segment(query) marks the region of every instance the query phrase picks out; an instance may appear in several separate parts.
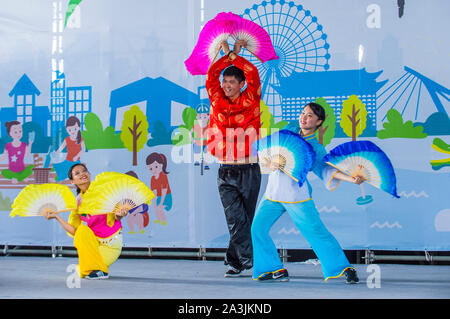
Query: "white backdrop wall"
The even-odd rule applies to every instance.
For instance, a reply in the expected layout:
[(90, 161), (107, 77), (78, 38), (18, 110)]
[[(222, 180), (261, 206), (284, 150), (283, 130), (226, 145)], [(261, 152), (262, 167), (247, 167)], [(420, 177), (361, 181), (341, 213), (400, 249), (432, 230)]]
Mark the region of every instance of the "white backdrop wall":
[[(362, 195), (357, 185), (343, 184), (334, 192), (328, 192), (314, 175), (310, 176), (314, 200), (324, 222), (345, 249), (428, 250), (450, 250), (450, 190), (449, 51), (448, 37), (450, 4), (447, 0), (406, 1), (401, 18), (396, 0), (363, 0), (227, 1), (205, 0), (144, 1), (82, 0), (63, 27), (70, 0), (50, 1), (16, 0), (3, 2), (0, 11), (0, 93), (1, 155), (10, 140), (4, 122), (18, 120), (23, 123), (23, 141), (28, 142), (29, 132), (35, 131), (35, 141), (31, 153), (43, 159), (43, 166), (51, 167), (65, 158), (65, 149), (59, 157), (51, 156), (65, 138), (65, 118), (77, 116), (82, 122), (83, 138), (87, 148), (81, 159), (94, 176), (104, 171), (133, 172), (150, 187), (151, 176), (146, 164), (147, 155), (155, 152), (166, 155), (168, 176), (173, 202), (167, 213), (167, 225), (158, 224), (152, 208), (148, 213), (148, 222), (141, 233), (125, 219), (123, 223), (125, 247), (226, 247), (229, 237), (216, 183), (218, 164), (213, 162), (203, 175), (194, 163), (192, 144), (174, 145), (170, 137), (183, 125), (183, 110), (208, 102), (202, 92), (205, 76), (191, 76), (183, 65), (195, 46), (202, 25), (222, 11), (231, 11), (259, 24), (269, 32), (280, 60), (259, 65), (251, 55), (247, 55), (259, 68), (262, 82), (267, 85), (262, 99), (277, 122), (283, 120), (296, 122), (286, 110), (286, 101), (295, 99), (298, 110), (308, 99), (323, 97), (338, 115), (345, 99), (354, 94), (364, 101), (374, 124), (366, 127), (357, 140), (371, 140), (383, 149), (391, 160), (396, 171), (399, 200), (367, 184), (364, 191), (374, 200), (364, 204), (356, 200)], [(0, 244), (72, 246), (72, 241), (56, 222), (37, 217), (10, 217), (11, 203), (24, 186), (36, 182), (34, 174), (19, 183), (2, 176), (0, 180)], [(134, 105), (138, 106), (149, 125), (146, 143), (138, 152), (136, 166), (132, 161), (132, 152), (123, 145), (120, 138), (124, 114)], [(285, 248), (309, 248), (308, 244), (286, 214), (271, 229), (278, 246)], [(327, 150), (350, 140), (337, 119), (336, 128), (326, 146)], [(59, 97), (51, 84), (58, 83), (63, 89)], [(2, 171), (11, 165), (6, 157), (0, 163)], [(264, 175), (259, 197), (263, 197), (267, 179)], [(389, 110), (402, 121), (395, 121), (387, 116)], [(55, 172), (50, 172), (49, 182), (55, 182)], [(38, 164), (28, 157), (24, 164)], [(396, 128), (388, 130), (390, 120)], [(343, 83), (333, 82), (337, 75)], [(59, 177), (58, 182), (69, 184)]]

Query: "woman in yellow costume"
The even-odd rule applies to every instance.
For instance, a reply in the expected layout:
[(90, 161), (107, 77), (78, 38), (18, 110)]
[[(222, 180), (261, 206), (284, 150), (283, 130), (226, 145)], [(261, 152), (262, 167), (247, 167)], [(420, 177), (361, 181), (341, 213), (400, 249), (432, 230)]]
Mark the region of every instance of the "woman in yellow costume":
[[(122, 249), (122, 225), (120, 220), (128, 213), (125, 211), (120, 211), (113, 213), (99, 215), (79, 214), (77, 210), (73, 210), (70, 215), (67, 222), (58, 213), (47, 213), (45, 218), (50, 219), (56, 218), (69, 235), (74, 237), (74, 245), (77, 250), (79, 259), (79, 264), (77, 268), (80, 277), (88, 279), (104, 279), (108, 278), (108, 267), (116, 261), (120, 254)], [(84, 164), (75, 164), (69, 170), (68, 175), (71, 183), (77, 187), (77, 202), (79, 208), (84, 193), (88, 190), (91, 182), (89, 171)]]

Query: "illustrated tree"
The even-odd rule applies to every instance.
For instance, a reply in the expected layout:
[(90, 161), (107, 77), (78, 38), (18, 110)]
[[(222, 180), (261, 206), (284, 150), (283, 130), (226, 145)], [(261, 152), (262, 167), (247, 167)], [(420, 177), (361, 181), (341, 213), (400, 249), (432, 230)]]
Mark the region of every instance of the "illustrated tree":
[(261, 100), (260, 103), (260, 109), (261, 115), (260, 113), (261, 131), (260, 138), (262, 138), (275, 132), (280, 130), (285, 127), (289, 123), (286, 121), (280, 121), (275, 123), (274, 117), (272, 113), (269, 111), (269, 107), (265, 104), (265, 102)]
[(404, 122), (402, 116), (399, 111), (394, 109), (390, 109), (386, 114), (387, 122), (383, 123), (383, 129), (378, 131), (377, 136), (379, 139), (396, 138), (412, 138), (417, 139), (424, 138), (429, 135), (423, 132), (423, 126), (414, 126), (413, 121), (408, 121)]
[(197, 113), (194, 108), (188, 107), (183, 110), (182, 117), (184, 124), (179, 125), (177, 132), (174, 135), (172, 139), (172, 144), (178, 146), (192, 143), (192, 135), (191, 131), (194, 125), (195, 120), (197, 115)]
[(355, 141), (358, 136), (362, 134), (362, 133), (366, 127), (367, 113), (365, 106), (359, 98), (355, 95), (351, 95), (348, 99), (343, 102), (340, 125), (346, 135), (352, 138), (352, 141)]
[(96, 114), (91, 112), (86, 114), (84, 122), (85, 127), (85, 131), (82, 131), (82, 136), (85, 142), (86, 148), (90, 150), (97, 149), (116, 149), (123, 148), (124, 145), (119, 134), (116, 134), (113, 127), (109, 126), (104, 129), (100, 119)]
[(413, 125), (414, 127), (421, 126), (423, 127), (423, 132), (429, 135), (450, 135), (450, 119), (448, 115), (444, 113), (440, 112), (435, 112), (428, 117), (424, 123), (419, 122), (415, 122)]
[(336, 122), (336, 117), (334, 111), (326, 101), (325, 99), (321, 97), (315, 100), (315, 102), (323, 107), (325, 111), (325, 119), (323, 123), (317, 131), (316, 136), (320, 144), (324, 146), (328, 145), (335, 136)]
[(172, 144), (172, 130), (166, 128), (165, 124), (161, 121), (158, 120), (154, 122), (153, 128), (151, 132), (151, 137), (147, 142), (147, 146), (165, 145), (169, 145)]
[(147, 141), (148, 130), (149, 124), (148, 124), (146, 116), (140, 109), (137, 105), (133, 105), (128, 111), (124, 113), (124, 118), (122, 122), (121, 133), (120, 137), (124, 145), (128, 150), (133, 152), (133, 158), (132, 165), (137, 167), (137, 154), (139, 150), (141, 150)]

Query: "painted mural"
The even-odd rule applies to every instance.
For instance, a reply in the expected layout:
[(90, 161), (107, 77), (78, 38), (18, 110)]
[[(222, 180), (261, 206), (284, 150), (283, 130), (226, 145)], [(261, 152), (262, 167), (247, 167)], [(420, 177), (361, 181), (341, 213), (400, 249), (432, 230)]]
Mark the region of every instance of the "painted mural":
[[(156, 195), (156, 200), (124, 219), (124, 245), (134, 247), (227, 247), (228, 233), (216, 185), (218, 163), (207, 153), (205, 132), (209, 119), (209, 101), (205, 91), (205, 77), (188, 75), (183, 63), (191, 52), (202, 26), (224, 8), (220, 1), (131, 1), (125, 9), (118, 1), (52, 0), (38, 6), (31, 0), (19, 0), (3, 6), (0, 15), (10, 16), (10, 23), (0, 19), (3, 53), (0, 59), (0, 70), (4, 76), (0, 88), (0, 244), (73, 245), (60, 228), (43, 219), (8, 217), (12, 202), (22, 188), (32, 183), (59, 183), (70, 185), (66, 172), (73, 163), (87, 163), (93, 176), (107, 170), (127, 173), (146, 183)], [(262, 84), (261, 125), (266, 135), (289, 125), (296, 125), (303, 106), (313, 100), (324, 107), (327, 118), (315, 136), (328, 150), (349, 140), (370, 140), (383, 149), (390, 158), (396, 170), (400, 200), (369, 186), (364, 187), (364, 196), (356, 185), (343, 185), (333, 192), (327, 191), (314, 176), (310, 176), (316, 204), (324, 222), (345, 249), (450, 250), (450, 135), (449, 44), (445, 39), (449, 24), (445, 15), (450, 9), (449, 1), (437, 0), (433, 3), (385, 0), (356, 2), (350, 1), (284, 0), (262, 1), (231, 1), (227, 9), (259, 24), (269, 33), (279, 59), (262, 63), (247, 51), (242, 54), (259, 69)], [(310, 248), (287, 215), (279, 219), (271, 231), (279, 248)], [(263, 196), (267, 176), (263, 178), (259, 197)]]

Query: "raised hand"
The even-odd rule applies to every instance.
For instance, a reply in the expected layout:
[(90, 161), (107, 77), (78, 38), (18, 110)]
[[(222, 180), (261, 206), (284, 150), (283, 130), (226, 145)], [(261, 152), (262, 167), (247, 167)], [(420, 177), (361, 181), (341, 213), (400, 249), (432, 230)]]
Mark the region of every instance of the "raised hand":
[(220, 44), (219, 50), (222, 49), (223, 53), (227, 56), (230, 51), (230, 50), (228, 42), (224, 40), (225, 41), (221, 41)]
[(247, 46), (247, 41), (246, 41), (242, 39), (238, 39), (235, 43), (234, 45), (234, 49), (233, 51), (237, 54), (239, 54), (241, 50), (242, 47), (246, 48)]

